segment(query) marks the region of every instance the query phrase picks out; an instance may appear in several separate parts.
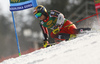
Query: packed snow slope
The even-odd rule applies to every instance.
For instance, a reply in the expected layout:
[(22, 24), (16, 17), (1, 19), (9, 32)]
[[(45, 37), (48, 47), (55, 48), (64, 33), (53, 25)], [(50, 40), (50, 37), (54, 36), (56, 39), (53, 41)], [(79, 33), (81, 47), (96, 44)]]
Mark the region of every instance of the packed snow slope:
[(91, 31), (90, 32), (86, 32), (88, 33), (77, 35), (79, 36), (75, 39), (68, 41), (64, 41), (56, 45), (54, 45), (50, 47), (38, 50), (28, 54), (20, 56), (21, 57), (13, 58), (9, 59), (2, 62), (0, 64), (100, 64), (100, 33), (95, 31), (96, 32)]

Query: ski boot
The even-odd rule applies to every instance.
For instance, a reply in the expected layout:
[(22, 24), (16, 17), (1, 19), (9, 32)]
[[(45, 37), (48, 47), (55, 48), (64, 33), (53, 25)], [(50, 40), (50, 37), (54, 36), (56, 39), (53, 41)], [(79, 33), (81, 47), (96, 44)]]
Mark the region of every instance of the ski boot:
[(86, 31), (90, 31), (92, 29), (90, 28), (80, 28), (78, 29), (79, 33), (84, 33)]

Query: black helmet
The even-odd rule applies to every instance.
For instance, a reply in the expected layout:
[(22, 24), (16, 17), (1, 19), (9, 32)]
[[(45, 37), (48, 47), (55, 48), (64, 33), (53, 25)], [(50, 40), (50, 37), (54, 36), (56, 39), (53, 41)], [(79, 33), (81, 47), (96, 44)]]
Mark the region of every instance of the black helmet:
[(33, 13), (34, 15), (38, 13), (42, 13), (43, 15), (47, 16), (47, 11), (45, 7), (41, 5), (37, 5), (39, 6), (35, 7)]

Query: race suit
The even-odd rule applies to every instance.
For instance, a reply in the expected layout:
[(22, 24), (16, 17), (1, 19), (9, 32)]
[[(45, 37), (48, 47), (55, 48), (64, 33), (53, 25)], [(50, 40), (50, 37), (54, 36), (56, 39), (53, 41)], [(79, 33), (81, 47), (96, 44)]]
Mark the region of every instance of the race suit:
[(57, 20), (60, 13), (61, 15), (61, 13), (55, 10), (51, 10), (47, 13), (48, 15), (48, 17), (44, 20), (40, 20), (40, 25), (42, 29), (43, 33), (45, 39), (43, 40), (48, 40), (48, 34), (49, 36), (48, 31), (47, 27), (48, 28), (50, 29), (53, 30), (51, 33), (50, 36), (51, 34), (51, 37), (56, 39), (63, 40), (69, 40), (71, 34), (77, 34), (78, 32), (76, 26), (70, 21), (64, 18), (64, 19), (65, 20), (61, 21), (61, 25), (59, 27), (59, 31), (55, 34), (53, 31), (56, 30), (54, 28), (57, 23)]

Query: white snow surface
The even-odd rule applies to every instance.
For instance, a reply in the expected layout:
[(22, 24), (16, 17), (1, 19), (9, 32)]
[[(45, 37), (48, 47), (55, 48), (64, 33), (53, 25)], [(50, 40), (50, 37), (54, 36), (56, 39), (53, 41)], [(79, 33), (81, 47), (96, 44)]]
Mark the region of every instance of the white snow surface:
[(45, 48), (38, 50), (35, 51), (31, 53), (17, 57), (18, 58), (11, 58), (0, 63), (1, 64), (100, 64), (100, 35), (99, 31), (89, 31), (91, 32), (86, 32), (88, 33), (78, 35), (78, 37), (72, 40), (68, 41), (64, 41), (56, 45), (50, 46), (52, 47)]

